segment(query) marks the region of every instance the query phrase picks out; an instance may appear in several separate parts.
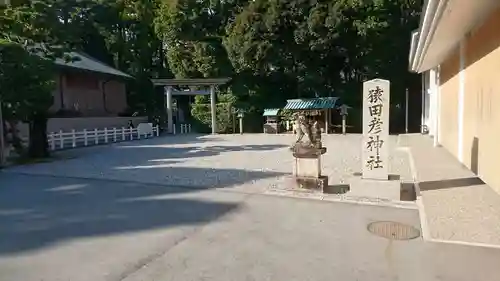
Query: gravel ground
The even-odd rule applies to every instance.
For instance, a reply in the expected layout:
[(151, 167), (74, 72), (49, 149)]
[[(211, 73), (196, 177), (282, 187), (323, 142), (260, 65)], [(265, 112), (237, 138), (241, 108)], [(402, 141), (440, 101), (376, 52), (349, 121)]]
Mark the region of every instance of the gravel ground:
[[(293, 158), (287, 148), (294, 136), (268, 135), (198, 136), (193, 135), (161, 138), (60, 152), (70, 160), (9, 168), (0, 174), (0, 281), (79, 280), (127, 281), (162, 280), (338, 280), (382, 281), (391, 280), (415, 280), (491, 281), (499, 276), (500, 250), (425, 242), (419, 238), (407, 241), (393, 241), (368, 233), (367, 224), (377, 221), (393, 221), (419, 228), (419, 215), (416, 209), (393, 208), (261, 195), (262, 191), (281, 184), (286, 176), (291, 174)], [(330, 175), (330, 184), (345, 182), (360, 169), (359, 149), (360, 135), (325, 137), (324, 143), (328, 150), (323, 162), (325, 174)], [(405, 152), (396, 150), (396, 138), (391, 138), (391, 173), (400, 174), (403, 181), (411, 179)]]
[[(71, 150), (62, 153), (71, 154), (74, 159), (26, 166), (13, 167), (6, 172), (98, 179), (107, 179), (199, 188), (230, 188), (242, 189), (248, 192), (261, 192), (272, 187), (282, 187), (287, 184), (286, 178), (292, 173), (293, 158), (287, 147), (295, 140), (293, 135), (244, 134), (246, 135), (228, 135), (204, 136), (196, 135), (170, 136), (104, 146)], [(330, 185), (345, 184), (354, 173), (359, 173), (361, 169), (360, 156), (361, 135), (328, 135), (323, 138), (323, 144), (328, 150), (323, 159), (323, 174), (328, 176)], [(391, 157), (391, 173), (400, 176), (402, 181), (411, 181), (411, 174), (406, 153), (397, 150), (397, 137), (390, 137)]]

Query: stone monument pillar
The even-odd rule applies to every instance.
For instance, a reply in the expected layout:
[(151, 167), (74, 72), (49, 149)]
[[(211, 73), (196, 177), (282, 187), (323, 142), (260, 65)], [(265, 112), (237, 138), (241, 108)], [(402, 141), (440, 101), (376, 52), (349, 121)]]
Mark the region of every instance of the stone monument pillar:
[(363, 131), (362, 154), (362, 175), (363, 179), (388, 180), (389, 173), (388, 166), (389, 157), (388, 152), (390, 100), (390, 81), (379, 79), (374, 79), (364, 83), (363, 88)]
[(364, 83), (363, 88), (363, 134), (361, 147), (362, 153), (361, 164), (362, 178), (352, 178), (350, 185), (350, 195), (395, 200), (400, 200), (401, 188), (401, 182), (398, 180), (389, 180), (389, 129), (390, 81), (379, 79), (374, 79)]
[(323, 191), (328, 185), (328, 177), (321, 174), (321, 156), (326, 152), (326, 148), (322, 147), (321, 136), (321, 129), (317, 120), (312, 120), (308, 118), (303, 114), (295, 114), (295, 127), (297, 135), (297, 139), (290, 149), (293, 152), (294, 159), (293, 177), (297, 188)]

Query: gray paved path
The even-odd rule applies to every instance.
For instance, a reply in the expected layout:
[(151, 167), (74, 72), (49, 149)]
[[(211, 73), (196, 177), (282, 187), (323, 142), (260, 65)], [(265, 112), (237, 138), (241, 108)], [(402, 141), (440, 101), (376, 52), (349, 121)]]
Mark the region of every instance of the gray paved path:
[(435, 148), (432, 144), (432, 139), (427, 136), (417, 135), (407, 135), (400, 138), (401, 145), (406, 146), (410, 148), (414, 159), (417, 179), (420, 183), (421, 194), (425, 212), (425, 218), (429, 227), (430, 237), (437, 239), (475, 243), (480, 243), (500, 245), (500, 194), (484, 183), (472, 172), (459, 163), (451, 154), (441, 147)]
[[(365, 281), (392, 280), (431, 280), (470, 281), (495, 280), (499, 277), (500, 250), (430, 243), (425, 243), (420, 239), (392, 242), (369, 233), (366, 229), (368, 223), (381, 220), (395, 221), (419, 227), (419, 218), (416, 210), (286, 198), (261, 194), (263, 184), (280, 178), (286, 169), (270, 160), (283, 153), (285, 142), (262, 137), (260, 145), (255, 143), (259, 138), (248, 138), (246, 151), (234, 146), (232, 140), (168, 139), (168, 146), (152, 140), (127, 145), (146, 145), (146, 147), (124, 148), (114, 146), (110, 149), (94, 148), (77, 152), (77, 158), (65, 161), (22, 167), (0, 172), (0, 281), (63, 280), (127, 280), (215, 280), (219, 281), (242, 280), (357, 280)], [(207, 176), (205, 184), (198, 178), (178, 187), (172, 184), (179, 178)], [(113, 168), (133, 166), (131, 173)], [(356, 157), (339, 156), (342, 160), (356, 162)], [(184, 149), (190, 145), (175, 142), (190, 142), (195, 149)], [(148, 164), (162, 168), (136, 168)], [(175, 152), (164, 152), (177, 147), (182, 147)], [(161, 165), (151, 160), (161, 159)], [(217, 181), (213, 171), (222, 179)], [(151, 145), (161, 146), (154, 150)]]

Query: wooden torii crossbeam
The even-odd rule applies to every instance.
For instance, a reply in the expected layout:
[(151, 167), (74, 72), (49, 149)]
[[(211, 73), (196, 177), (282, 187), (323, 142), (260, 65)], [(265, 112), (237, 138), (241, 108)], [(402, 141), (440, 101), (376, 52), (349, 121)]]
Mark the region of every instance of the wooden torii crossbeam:
[[(167, 109), (168, 131), (169, 133), (173, 133), (173, 116), (172, 95), (210, 95), (211, 105), (211, 112), (212, 134), (216, 134), (217, 129), (216, 120), (216, 101), (215, 86), (225, 84), (230, 81), (230, 78), (201, 78), (199, 79), (152, 79), (153, 84), (156, 86), (163, 86), (167, 101)], [(208, 87), (210, 91), (204, 90), (175, 90), (174, 87), (187, 87)]]

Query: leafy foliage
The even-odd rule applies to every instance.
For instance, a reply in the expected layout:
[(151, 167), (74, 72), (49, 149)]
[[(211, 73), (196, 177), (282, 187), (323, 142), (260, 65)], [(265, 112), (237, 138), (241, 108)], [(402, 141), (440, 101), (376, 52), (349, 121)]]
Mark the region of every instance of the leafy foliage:
[(29, 120), (32, 115), (36, 114), (45, 113), (53, 103), (52, 91), (55, 85), (53, 80), (54, 70), (52, 64), (36, 55), (33, 55), (28, 52), (19, 44), (4, 40), (0, 40), (0, 97), (4, 106), (3, 114), (7, 118), (16, 118), (20, 120)]
[[(233, 121), (231, 115), (227, 113), (226, 104), (233, 108), (244, 108), (247, 112), (245, 125), (260, 131), (261, 113), (264, 108), (283, 106), (287, 99), (301, 97), (336, 96), (353, 107), (360, 106), (362, 81), (377, 77), (391, 80), (392, 92), (391, 103), (402, 104), (405, 88), (416, 88), (420, 86), (418, 77), (407, 72), (407, 56), (411, 31), (417, 27), (422, 0), (331, 0), (319, 1), (297, 0), (214, 0), (202, 1), (180, 0), (13, 0), (10, 8), (0, 8), (0, 37), (9, 42), (20, 44), (28, 53), (41, 55), (46, 61), (52, 61), (70, 49), (84, 52), (136, 77), (129, 85), (128, 102), (132, 110), (151, 115), (164, 115), (164, 103), (163, 90), (153, 88), (150, 78), (174, 78), (232, 77), (230, 84), (218, 92), (218, 129), (228, 131)], [(211, 123), (207, 98), (196, 98), (189, 113), (206, 129)], [(41, 102), (41, 108), (46, 108), (46, 102)], [(41, 83), (43, 89), (47, 84)]]
[(418, 77), (407, 73), (407, 54), (411, 31), (417, 27), (421, 2), (416, 0), (375, 0), (371, 1), (353, 0), (308, 1), (300, 0), (211, 1), (199, 1), (177, 0), (163, 2), (160, 6), (156, 24), (156, 31), (166, 41), (168, 62), (176, 77), (196, 77), (229, 76), (233, 78), (228, 92), (235, 96), (238, 103), (243, 104), (251, 111), (261, 111), (266, 107), (278, 107), (283, 105), (286, 99), (300, 97), (337, 96), (354, 107), (360, 104), (362, 82), (377, 77), (392, 80), (393, 103), (402, 103), (405, 88), (418, 87)]
[(0, 97), (6, 104), (5, 110), (8, 116), (28, 121), (30, 130), (29, 155), (36, 158), (49, 156), (47, 144), (46, 127), (49, 108), (52, 104), (53, 70), (53, 61), (57, 58), (72, 59), (67, 54), (75, 34), (71, 32), (62, 32), (67, 28), (71, 31), (73, 26), (79, 21), (83, 7), (79, 1), (60, 1), (56, 0), (38, 1), (29, 1), (15, 0), (10, 7), (0, 7), (0, 34), (1, 38), (0, 47), (0, 86)]

